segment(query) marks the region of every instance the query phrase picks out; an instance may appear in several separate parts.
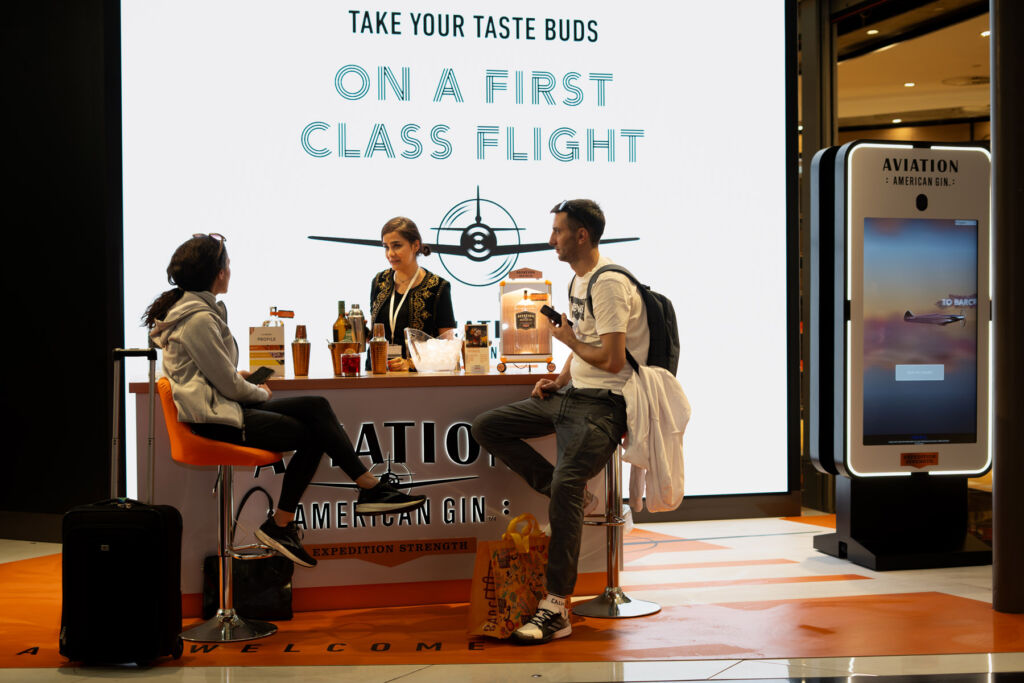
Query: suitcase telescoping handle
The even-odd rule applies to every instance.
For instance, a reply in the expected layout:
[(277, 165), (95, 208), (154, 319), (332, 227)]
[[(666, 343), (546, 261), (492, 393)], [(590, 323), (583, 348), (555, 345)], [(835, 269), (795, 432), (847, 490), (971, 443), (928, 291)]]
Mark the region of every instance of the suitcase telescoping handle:
[(154, 481), (154, 423), (156, 399), (155, 392), (155, 367), (157, 356), (156, 348), (134, 348), (126, 349), (118, 348), (113, 350), (114, 381), (113, 404), (112, 459), (110, 474), (111, 499), (118, 498), (117, 484), (119, 469), (120, 383), (122, 371), (122, 360), (128, 357), (146, 357), (149, 361), (149, 422), (147, 447), (148, 469), (148, 489), (147, 502), (153, 503)]

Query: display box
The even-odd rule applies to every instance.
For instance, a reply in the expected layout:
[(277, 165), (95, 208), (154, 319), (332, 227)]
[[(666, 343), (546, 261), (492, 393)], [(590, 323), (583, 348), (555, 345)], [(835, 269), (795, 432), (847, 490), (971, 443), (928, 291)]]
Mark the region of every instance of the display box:
[(467, 323), (465, 327), (464, 342), (464, 356), (463, 360), (465, 372), (469, 374), (485, 374), (489, 372), (490, 368), (488, 325)]
[(274, 371), (273, 378), (285, 378), (285, 329), (282, 324), (274, 326), (249, 327), (249, 366), (250, 372), (262, 367), (268, 367)]
[(508, 280), (502, 281), (499, 286), (499, 298), (501, 331), (499, 371), (503, 371), (506, 363), (546, 363), (552, 371), (552, 335), (550, 322), (540, 311), (541, 307), (551, 303), (552, 282), (543, 279), (540, 271), (525, 268), (510, 272)]

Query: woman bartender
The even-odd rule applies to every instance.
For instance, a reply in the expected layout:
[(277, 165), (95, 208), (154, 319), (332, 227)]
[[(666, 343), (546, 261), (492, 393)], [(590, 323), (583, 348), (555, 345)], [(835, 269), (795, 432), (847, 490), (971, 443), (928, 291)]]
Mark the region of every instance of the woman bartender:
[(397, 355), (397, 347), (401, 346), (401, 357), (389, 358), (389, 370), (411, 370), (406, 347), (405, 329), (409, 327), (421, 330), (434, 338), (456, 326), (451, 299), (451, 286), (448, 281), (418, 265), (417, 258), (418, 254), (429, 255), (429, 247), (423, 244), (418, 228), (411, 219), (399, 216), (391, 219), (383, 227), (381, 233), (384, 250), (391, 268), (376, 274), (371, 285), (371, 323), (383, 323), (390, 346), (389, 357)]

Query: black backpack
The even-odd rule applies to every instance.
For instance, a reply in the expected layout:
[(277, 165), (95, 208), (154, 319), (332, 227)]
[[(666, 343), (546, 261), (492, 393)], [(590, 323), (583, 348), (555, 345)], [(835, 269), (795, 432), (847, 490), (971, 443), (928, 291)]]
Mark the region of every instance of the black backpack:
[[(618, 272), (628, 277), (637, 287), (646, 309), (650, 340), (647, 361), (647, 365), (663, 367), (675, 376), (677, 370), (680, 351), (678, 328), (676, 316), (671, 300), (638, 281), (630, 271), (620, 265), (613, 264), (600, 267), (590, 278), (587, 290), (587, 306), (593, 316), (591, 290), (598, 276), (605, 272), (611, 271)], [(627, 360), (636, 372), (640, 366), (627, 349), (626, 354)]]

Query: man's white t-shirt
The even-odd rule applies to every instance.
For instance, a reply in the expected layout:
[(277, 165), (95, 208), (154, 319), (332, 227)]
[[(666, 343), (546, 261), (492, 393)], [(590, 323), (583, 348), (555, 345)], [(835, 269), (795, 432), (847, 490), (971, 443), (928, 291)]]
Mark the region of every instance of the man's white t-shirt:
[[(600, 346), (600, 334), (624, 332), (626, 336), (626, 348), (639, 364), (646, 363), (649, 344), (649, 332), (645, 307), (636, 286), (623, 274), (612, 272), (604, 273), (597, 279), (591, 292), (593, 316), (586, 306), (587, 289), (591, 276), (600, 268), (613, 262), (603, 255), (591, 271), (575, 278), (570, 295), (570, 310), (567, 317), (573, 322), (573, 329), (577, 338), (584, 343), (593, 346)], [(616, 375), (591, 365), (574, 354), (572, 361), (571, 374), (573, 387), (607, 389), (619, 394), (634, 371), (627, 361)]]

